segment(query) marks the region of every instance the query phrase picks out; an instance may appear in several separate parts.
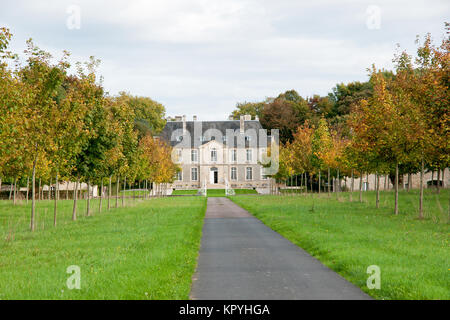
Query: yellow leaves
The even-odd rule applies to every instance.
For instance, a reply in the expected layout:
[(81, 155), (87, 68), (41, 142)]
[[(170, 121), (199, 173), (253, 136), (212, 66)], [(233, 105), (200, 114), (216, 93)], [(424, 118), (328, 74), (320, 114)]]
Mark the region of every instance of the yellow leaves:
[(158, 183), (168, 182), (172, 181), (179, 167), (173, 163), (171, 158), (172, 152), (172, 148), (163, 141), (159, 139), (155, 139), (149, 135), (145, 135), (141, 140), (139, 144), (139, 149), (143, 160), (141, 170), (144, 177)]

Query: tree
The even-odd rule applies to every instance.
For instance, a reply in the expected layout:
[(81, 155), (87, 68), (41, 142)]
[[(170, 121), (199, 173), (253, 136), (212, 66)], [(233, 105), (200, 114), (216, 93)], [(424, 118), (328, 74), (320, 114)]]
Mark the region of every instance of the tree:
[(140, 155), (140, 174), (141, 178), (145, 178), (157, 183), (162, 183), (173, 182), (175, 175), (180, 169), (177, 165), (172, 162), (172, 148), (165, 142), (159, 139), (155, 139), (149, 135), (142, 138), (139, 142), (138, 152)]
[[(397, 74), (392, 86), (395, 94), (408, 100), (409, 107), (406, 111), (411, 119), (410, 125), (414, 131), (415, 148), (409, 153), (408, 173), (420, 171), (419, 217), (423, 219), (423, 179), (425, 167), (435, 170), (448, 167), (450, 149), (449, 142), (449, 108), (450, 103), (449, 90), (449, 55), (450, 41), (448, 36), (443, 41), (440, 47), (433, 46), (431, 35), (427, 34), (422, 45), (418, 47), (415, 60), (404, 51), (394, 57)], [(449, 27), (447, 23), (447, 35), (449, 32)], [(439, 192), (439, 182), (436, 187)]]
[(159, 134), (164, 127), (166, 122), (164, 118), (165, 113), (165, 109), (163, 105), (147, 97), (134, 96), (124, 92), (119, 92), (119, 98), (129, 105), (129, 106), (133, 111), (135, 116), (134, 123), (134, 127), (138, 132), (138, 137), (141, 138), (147, 134), (155, 135)]
[[(288, 147), (292, 156), (292, 168), (295, 173), (305, 173), (305, 186), (307, 187), (306, 177), (306, 173), (314, 173), (314, 168), (312, 158), (312, 140), (314, 129), (310, 126), (309, 122), (306, 121), (303, 125), (299, 126), (294, 134), (292, 143), (289, 144)], [(311, 191), (312, 189), (312, 177), (311, 179)]]
[(388, 90), (386, 84), (386, 79), (383, 73), (373, 68), (371, 78), (374, 90), (373, 95), (369, 100), (361, 100), (349, 124), (354, 133), (352, 142), (354, 150), (362, 154), (364, 159), (363, 162), (367, 169), (373, 171), (379, 168), (381, 163), (386, 164), (391, 170), (395, 170), (395, 204), (394, 213), (398, 215), (398, 199), (399, 165), (407, 163), (410, 155), (416, 146), (416, 137), (417, 137), (413, 123), (414, 119), (410, 111), (412, 107), (408, 95), (399, 92), (393, 93)]
[(261, 118), (262, 114), (262, 112), (265, 106), (265, 102), (244, 102), (240, 103), (236, 103), (236, 109), (231, 113), (231, 117), (235, 120), (239, 120), (241, 115), (251, 115), (253, 119), (254, 118), (256, 117)]
[(22, 136), (25, 142), (24, 146), (27, 150), (27, 153), (32, 160), (32, 189), (31, 230), (34, 231), (35, 209), (35, 175), (39, 157), (44, 156), (47, 152), (51, 152), (55, 147), (55, 142), (52, 135), (54, 126), (54, 115), (57, 109), (56, 96), (61, 85), (64, 80), (67, 64), (62, 63), (55, 65), (50, 64), (51, 55), (35, 46), (30, 38), (27, 42), (27, 48), (25, 52), (27, 56), (27, 65), (18, 71), (18, 75), (32, 98), (30, 102), (26, 104), (22, 110), (21, 116), (23, 129)]
[(311, 141), (311, 151), (312, 153), (311, 158), (312, 166), (318, 170), (319, 176), (319, 194), (321, 187), (321, 171), (326, 168), (328, 168), (328, 192), (330, 189), (330, 158), (329, 158), (333, 145), (331, 137), (326, 120), (322, 117), (319, 121), (318, 126), (314, 130)]

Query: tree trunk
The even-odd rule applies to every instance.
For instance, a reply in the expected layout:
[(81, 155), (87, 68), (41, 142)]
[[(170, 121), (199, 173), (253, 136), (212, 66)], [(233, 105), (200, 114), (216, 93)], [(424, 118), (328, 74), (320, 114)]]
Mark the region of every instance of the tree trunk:
[(303, 174), (300, 174), (300, 191), (299, 189), (300, 193), (303, 193), (303, 187), (302, 189), (303, 185)]
[(32, 200), (31, 217), (30, 228), (32, 232), (35, 230), (35, 187), (35, 181), (37, 158), (37, 156), (36, 156), (33, 162), (32, 177)]
[(321, 189), (320, 191), (321, 187), (321, 172), (319, 169), (319, 174), (318, 179), (319, 183), (318, 190), (319, 196), (321, 191)]
[[(442, 171), (442, 188), (445, 188), (446, 187), (445, 180), (445, 171), (446, 167), (444, 167), (444, 169)], [(1, 182), (0, 185), (1, 187)]]
[(338, 199), (339, 197), (339, 195), (338, 195), (340, 191), (340, 182), (339, 167), (337, 170), (336, 186), (336, 193)]
[(147, 198), (148, 186), (148, 182), (147, 178), (144, 182), (144, 193), (143, 198), (145, 199)]
[(395, 203), (394, 214), (397, 215), (398, 215), (398, 191), (399, 173), (398, 162), (396, 163), (395, 176)]
[(58, 182), (58, 173), (56, 173), (55, 182), (55, 189), (54, 206), (54, 225), (56, 228), (57, 222), (57, 204)]
[(366, 176), (366, 190), (364, 191), (368, 191), (370, 190), (369, 179), (369, 174), (367, 171)]
[(48, 200), (51, 200), (51, 189), (52, 179), (50, 178), (49, 186), (48, 191)]
[(379, 208), (380, 196), (380, 187), (379, 189), (380, 178), (378, 172), (376, 172), (376, 208)]
[(86, 212), (87, 216), (90, 216), (90, 179), (88, 179), (87, 184), (87, 205)]
[(103, 179), (102, 177), (101, 182), (100, 198), (99, 201), (99, 211), (101, 214), (102, 208), (103, 192)]
[(440, 178), (441, 170), (442, 169), (438, 168), (437, 173), (437, 178), (436, 191), (439, 195), (440, 191)]
[[(26, 196), (26, 202), (28, 205), (29, 197), (29, 176), (27, 176), (27, 181)], [(0, 191), (1, 189), (1, 181), (0, 183)]]
[(419, 218), (422, 219), (423, 217), (423, 197), (424, 189), (423, 185), (424, 169), (424, 159), (422, 155), (421, 163), (420, 180), (420, 185), (419, 204)]
[(311, 196), (313, 196), (313, 182), (312, 175), (310, 175), (310, 185), (311, 189), (310, 187), (311, 191)]
[(353, 197), (354, 187), (354, 169), (351, 169), (351, 188), (350, 197), (350, 201), (351, 203), (353, 199), (352, 195)]
[(408, 173), (408, 181), (407, 192), (410, 192), (412, 180), (411, 177), (411, 173)]
[(13, 184), (14, 183), (10, 182), (10, 188), (9, 197), (9, 201), (13, 200), (12, 199)]
[(17, 181), (17, 177), (14, 178), (14, 183), (13, 198), (13, 204), (16, 205), (16, 197)]
[(119, 176), (117, 176), (116, 181), (116, 193), (115, 204), (115, 208), (118, 208), (118, 200), (119, 194), (120, 184), (120, 180)]
[(77, 205), (78, 193), (78, 189), (80, 178), (78, 175), (77, 178), (75, 185), (74, 195), (73, 200), (74, 200), (73, 204), (73, 208), (72, 219), (74, 222), (77, 218)]
[(387, 175), (384, 175), (384, 190), (387, 190), (388, 188), (388, 180)]
[(41, 193), (41, 178), (39, 178), (39, 185), (38, 194), (39, 192), (38, 199), (39, 201), (42, 200)]
[(363, 202), (362, 195), (362, 185), (363, 173), (360, 173), (360, 177), (359, 190), (359, 201), (362, 202)]
[(124, 179), (123, 195), (122, 196), (122, 207), (124, 207), (125, 199), (126, 183), (126, 175), (124, 178)]
[(110, 209), (110, 205), (111, 191), (112, 181), (112, 177), (110, 174), (109, 180), (108, 195), (108, 202), (107, 207), (109, 211)]

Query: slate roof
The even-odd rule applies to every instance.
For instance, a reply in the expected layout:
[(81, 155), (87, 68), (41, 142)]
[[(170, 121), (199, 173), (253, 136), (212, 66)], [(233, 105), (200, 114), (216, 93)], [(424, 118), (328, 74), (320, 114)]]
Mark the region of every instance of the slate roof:
[[(218, 130), (224, 137), (226, 134), (226, 130), (229, 129), (234, 130), (236, 136), (239, 135), (240, 129), (240, 120), (229, 120), (225, 121), (186, 121), (186, 133), (193, 137), (194, 137), (194, 123), (199, 124), (201, 123), (201, 136), (204, 136), (205, 132), (211, 129)], [(169, 142), (172, 147), (180, 143), (180, 141), (171, 141), (172, 132), (178, 129), (181, 134), (183, 127), (183, 121), (168, 121), (165, 126), (160, 135), (160, 138)], [(255, 130), (257, 137), (258, 147), (265, 147), (270, 145), (270, 137), (267, 136), (267, 142), (265, 145), (262, 138), (259, 135), (259, 130), (263, 128), (259, 120), (246, 120), (244, 123), (244, 132)], [(221, 143), (225, 143), (219, 138), (213, 139), (209, 139), (202, 141), (197, 136), (197, 139), (191, 139), (191, 147), (197, 147), (212, 140), (216, 140)], [(234, 142), (234, 146), (238, 145), (235, 137)], [(229, 145), (228, 140), (225, 144)], [(246, 136), (245, 132), (242, 136)], [(267, 135), (270, 135), (268, 131)]]

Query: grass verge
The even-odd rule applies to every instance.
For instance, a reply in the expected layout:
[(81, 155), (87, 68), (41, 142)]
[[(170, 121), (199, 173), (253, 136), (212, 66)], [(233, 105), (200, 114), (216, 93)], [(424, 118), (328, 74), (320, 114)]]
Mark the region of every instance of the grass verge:
[[(329, 199), (326, 195), (304, 196), (275, 196), (229, 197), (235, 202), (252, 213), (268, 226), (307, 251), (327, 266), (334, 270), (372, 296), (378, 299), (450, 299), (450, 291), (448, 202), (450, 190), (446, 189), (438, 195), (428, 190), (425, 195), (425, 220), (417, 220), (417, 206), (418, 198), (417, 191), (401, 192), (399, 204), (400, 212), (398, 216), (393, 215), (393, 192), (382, 192), (380, 209), (375, 208), (375, 193), (365, 191), (363, 203), (348, 201), (349, 193), (341, 193), (338, 200), (334, 194)], [(381, 289), (368, 290), (366, 283), (368, 276), (367, 267), (371, 265), (378, 265), (381, 270)], [(357, 199), (357, 194), (353, 194), (353, 199)]]
[[(188, 299), (191, 283), (191, 277), (195, 270), (206, 203), (203, 197), (184, 197), (180, 198), (164, 198), (140, 201), (133, 206), (95, 213), (91, 218), (81, 215), (78, 221), (66, 222), (67, 207), (71, 207), (71, 201), (60, 201), (60, 220), (65, 221), (55, 229), (52, 225), (33, 233), (21, 229), (17, 230), (13, 241), (0, 240), (0, 299)], [(66, 271), (70, 265), (79, 265), (81, 273), (81, 289), (69, 290), (65, 283), (70, 276)], [(0, 206), (0, 215), (5, 221), (6, 213), (20, 216), (28, 216), (29, 205), (22, 205), (11, 208), (11, 204), (1, 201)], [(39, 203), (40, 212), (52, 203)], [(21, 220), (14, 220), (17, 224)]]

